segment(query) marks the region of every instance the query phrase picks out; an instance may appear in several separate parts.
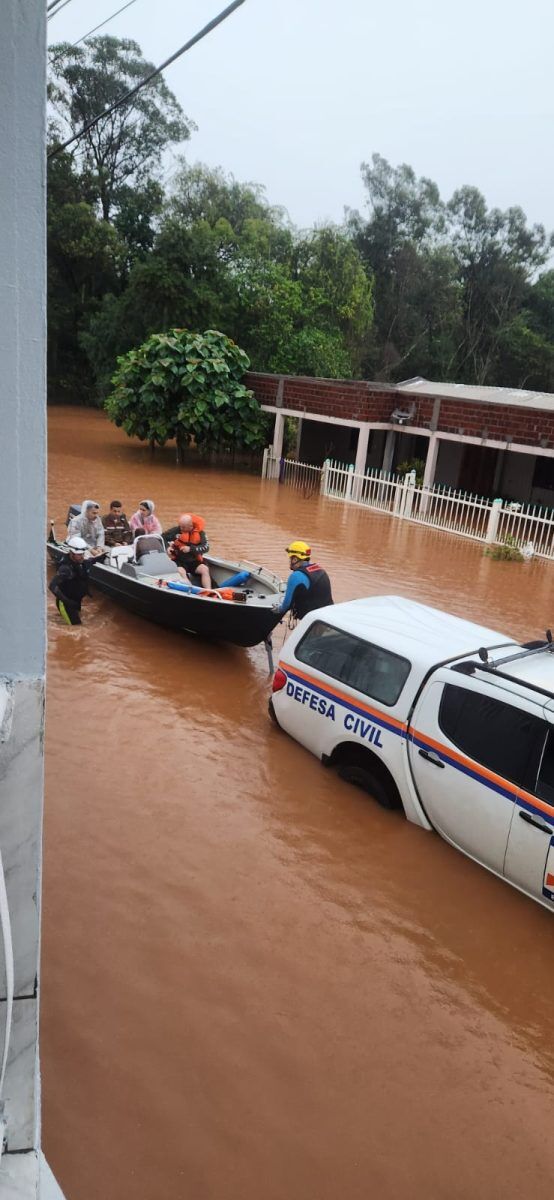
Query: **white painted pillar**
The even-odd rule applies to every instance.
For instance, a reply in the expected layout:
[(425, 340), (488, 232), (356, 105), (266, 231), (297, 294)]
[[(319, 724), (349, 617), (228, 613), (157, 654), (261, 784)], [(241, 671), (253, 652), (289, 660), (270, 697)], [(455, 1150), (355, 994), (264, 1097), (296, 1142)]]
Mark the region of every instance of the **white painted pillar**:
[(495, 542), (497, 538), (498, 527), (503, 505), (502, 499), (496, 499), (492, 502), (485, 539), (486, 543), (491, 544)]
[(416, 475), (414, 469), (406, 474), (405, 479), (406, 488), (404, 494), (404, 502), (402, 511), (400, 515), (405, 519), (409, 519), (412, 513), (416, 479)]
[(282, 455), (284, 428), (284, 416), (280, 411), (276, 411), (272, 451), (274, 458), (280, 459)]
[[(43, 716), (46, 636), (45, 585), (46, 490), (45, 485), (46, 422), (45, 119), (46, 75), (46, 5), (36, 0), (1, 0), (0, 7), (0, 282), (0, 406), (3, 421), (0, 448), (3, 516), (0, 546), (6, 568), (0, 573), (0, 840), (13, 948), (13, 976), (6, 962), (6, 937), (0, 937), (0, 1046), (3, 1050), (11, 1006), (7, 1069), (3, 1094), (6, 1149), (0, 1160), (0, 1195), (3, 1200), (36, 1200), (40, 1187), (40, 1084), (38, 1058), (39, 953), (43, 771)], [(34, 549), (29, 550), (30, 531), (34, 531)]]
[(427, 452), (423, 483), (423, 488), (431, 488), (434, 484), (438, 452), (440, 445), (440, 440), (436, 433), (432, 433), (429, 439), (428, 451)]
[(366, 423), (359, 428), (355, 465), (354, 469), (357, 474), (363, 475), (365, 472), (370, 430), (370, 425)]
[(430, 435), (422, 487), (422, 492), (420, 504), (420, 515), (426, 514), (429, 502), (429, 490), (433, 487), (435, 478), (436, 466), (440, 441), (435, 432)]
[(354, 475), (354, 468), (353, 464), (349, 464), (347, 470), (346, 479), (346, 483), (344, 499), (346, 501), (350, 501), (352, 498), (352, 490)]
[(386, 473), (390, 473), (392, 469), (392, 465), (394, 457), (396, 434), (396, 430), (388, 430), (385, 441), (382, 466), (382, 471)]

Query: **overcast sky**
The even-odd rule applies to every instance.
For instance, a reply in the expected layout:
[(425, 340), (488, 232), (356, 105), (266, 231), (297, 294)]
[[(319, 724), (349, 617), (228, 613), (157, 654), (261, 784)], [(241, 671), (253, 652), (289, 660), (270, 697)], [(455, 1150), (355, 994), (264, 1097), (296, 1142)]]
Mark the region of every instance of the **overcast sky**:
[[(364, 206), (359, 164), (378, 151), (394, 165), (404, 162), (438, 183), (444, 199), (465, 182), (480, 187), (490, 205), (523, 207), (529, 219), (554, 228), (552, 141), (552, 49), (554, 30), (554, 0), (397, 0), (383, 4), (368, 0), (247, 0), (227, 21), (165, 72), (166, 81), (198, 128), (186, 146), (187, 159), (221, 166), (240, 180), (264, 184), (269, 202), (284, 205), (295, 224), (304, 227), (330, 219), (340, 223), (345, 207)], [(225, 0), (140, 0), (99, 32), (135, 38), (149, 61), (159, 64), (225, 6)], [(49, 24), (49, 41), (76, 40), (120, 6), (125, 0), (73, 0)]]

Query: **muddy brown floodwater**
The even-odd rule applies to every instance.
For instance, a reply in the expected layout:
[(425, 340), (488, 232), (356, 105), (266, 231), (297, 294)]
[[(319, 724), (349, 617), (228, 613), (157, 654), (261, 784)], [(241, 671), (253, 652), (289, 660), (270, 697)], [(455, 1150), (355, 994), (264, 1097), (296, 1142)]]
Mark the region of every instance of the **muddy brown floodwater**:
[[(42, 970), (43, 1146), (69, 1200), (445, 1200), (539, 1195), (554, 1183), (554, 1146), (550, 1135), (554, 1077), (554, 1044), (551, 1034), (554, 923), (552, 916), (439, 840), (378, 807), (269, 724), (266, 708), (269, 687), (265, 652), (210, 645), (156, 628), (97, 596), (86, 604), (82, 629), (67, 630), (50, 601)], [(399, 592), (523, 637), (536, 637), (553, 621), (554, 564), (492, 563), (479, 545), (230, 472), (176, 468), (170, 450), (153, 460), (95, 411), (50, 409), (50, 513), (62, 522), (69, 500), (122, 498), (129, 514), (145, 496), (155, 498), (163, 524), (185, 507), (204, 514), (214, 553), (256, 559), (286, 576), (285, 546), (293, 536), (307, 538), (332, 576), (336, 599)]]

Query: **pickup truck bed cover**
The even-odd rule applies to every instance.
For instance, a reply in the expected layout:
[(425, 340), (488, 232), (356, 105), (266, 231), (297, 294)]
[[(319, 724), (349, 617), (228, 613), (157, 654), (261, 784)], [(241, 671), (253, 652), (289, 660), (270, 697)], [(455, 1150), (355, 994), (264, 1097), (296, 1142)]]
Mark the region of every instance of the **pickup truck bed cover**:
[(421, 677), (433, 666), (443, 661), (465, 656), (473, 656), (480, 647), (502, 647), (498, 657), (518, 649), (518, 644), (506, 638), (506, 634), (441, 611), (413, 600), (396, 596), (378, 596), (340, 603), (312, 614), (333, 625), (378, 644), (410, 660), (417, 676)]

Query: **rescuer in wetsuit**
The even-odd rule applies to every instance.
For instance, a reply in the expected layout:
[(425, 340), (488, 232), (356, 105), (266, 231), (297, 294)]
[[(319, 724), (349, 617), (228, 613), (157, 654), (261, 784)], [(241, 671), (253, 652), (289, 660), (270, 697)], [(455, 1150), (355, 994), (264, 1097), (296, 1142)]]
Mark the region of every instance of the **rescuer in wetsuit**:
[(81, 604), (84, 596), (90, 595), (88, 576), (88, 566), (84, 561), (84, 556), (87, 549), (87, 544), (83, 538), (76, 536), (68, 538), (67, 544), (69, 551), (68, 557), (58, 565), (58, 569), (49, 583), (49, 588), (56, 598), (56, 605), (63, 620), (69, 625), (78, 625), (82, 624), (80, 614)]
[(295, 618), (300, 619), (310, 611), (333, 604), (331, 585), (328, 574), (319, 564), (310, 562), (311, 550), (307, 543), (299, 540), (291, 543), (287, 548), (291, 573), (283, 600), (277, 612), (282, 616), (290, 610)]

